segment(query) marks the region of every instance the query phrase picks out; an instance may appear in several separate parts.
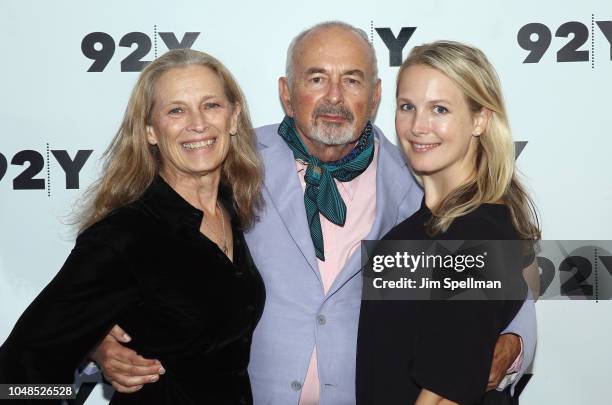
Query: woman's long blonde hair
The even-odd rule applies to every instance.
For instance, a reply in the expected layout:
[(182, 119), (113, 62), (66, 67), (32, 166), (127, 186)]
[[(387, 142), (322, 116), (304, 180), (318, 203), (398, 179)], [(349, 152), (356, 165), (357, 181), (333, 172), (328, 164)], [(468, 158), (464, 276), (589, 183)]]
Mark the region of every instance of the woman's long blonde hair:
[(159, 161), (155, 148), (148, 144), (146, 136), (146, 128), (150, 121), (155, 99), (155, 85), (158, 78), (171, 69), (195, 65), (204, 66), (212, 70), (221, 81), (228, 101), (241, 107), (236, 135), (231, 137), (229, 152), (227, 157), (222, 165), (221, 184), (231, 190), (233, 203), (242, 227), (246, 228), (252, 225), (262, 204), (261, 190), (262, 178), (262, 167), (255, 145), (255, 138), (244, 95), (230, 72), (215, 58), (205, 53), (189, 49), (177, 49), (169, 51), (145, 67), (141, 73), (131, 95), (120, 127), (104, 155), (103, 172), (99, 180), (90, 187), (85, 196), (84, 207), (78, 220), (80, 231), (103, 218), (114, 209), (130, 203), (139, 198), (150, 185), (159, 171)]
[(515, 165), (515, 151), (501, 90), (501, 86), (496, 72), (482, 51), (461, 43), (449, 41), (438, 41), (415, 47), (400, 67), (397, 78), (398, 90), (403, 71), (412, 65), (423, 65), (438, 70), (454, 82), (463, 91), (471, 111), (478, 112), (484, 107), (492, 112), (491, 116), (485, 129), (479, 137), (475, 162), (475, 175), (466, 183), (451, 192), (432, 210), (433, 216), (427, 227), (429, 232), (433, 235), (447, 230), (453, 220), (475, 210), (483, 203), (493, 203), (502, 202), (509, 208), (514, 226), (520, 238), (536, 240), (541, 238), (535, 206), (517, 176)]

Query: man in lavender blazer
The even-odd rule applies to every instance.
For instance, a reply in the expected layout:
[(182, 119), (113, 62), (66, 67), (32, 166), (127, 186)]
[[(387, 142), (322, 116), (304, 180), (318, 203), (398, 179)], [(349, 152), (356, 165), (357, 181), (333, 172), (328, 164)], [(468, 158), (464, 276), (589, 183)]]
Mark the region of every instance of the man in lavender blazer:
[[(259, 223), (245, 235), (252, 255), (266, 285), (266, 302), (264, 312), (253, 337), (249, 370), (255, 404), (297, 404), (313, 348), (317, 344), (321, 404), (354, 404), (356, 341), (361, 298), (360, 254), (358, 250), (351, 256), (336, 278), (328, 292), (324, 296), (314, 249), (305, 214), (304, 193), (296, 172), (296, 164), (292, 153), (277, 132), (278, 124), (257, 129), (258, 143), (265, 167), (265, 209)], [(420, 205), (422, 194), (398, 149), (379, 131), (375, 129), (378, 147), (376, 186), (376, 218), (367, 239), (379, 239), (394, 226), (413, 213)]]
[[(319, 382), (319, 404), (324, 405), (354, 404), (356, 341), (361, 297), (360, 254), (358, 250), (350, 256), (325, 295), (305, 212), (304, 191), (296, 171), (296, 162), (292, 151), (278, 132), (279, 125), (269, 125), (257, 129), (258, 146), (265, 166), (264, 189), (265, 208), (260, 221), (246, 235), (249, 248), (266, 285), (266, 302), (264, 312), (253, 337), (249, 370), (255, 404), (307, 404), (300, 398), (312, 350), (316, 346)], [(378, 151), (376, 174), (376, 212), (373, 225), (366, 239), (371, 240), (379, 239), (393, 227), (416, 211), (420, 205), (422, 194), (400, 152), (379, 130), (374, 128)], [(524, 344), (522, 367), (518, 374), (522, 374), (531, 361), (535, 344), (535, 317), (533, 301), (527, 301), (505, 333), (520, 335)], [(333, 29), (324, 23), (298, 35), (290, 47), (287, 70), (287, 76), (319, 71), (319, 67), (301, 66), (292, 54), (305, 35), (316, 30), (329, 30), (328, 35), (334, 35)], [(297, 90), (307, 94), (302, 99), (294, 93), (292, 101), (287, 100), (290, 84), (281, 79), (281, 99), (288, 115), (299, 117), (308, 102), (308, 89)], [(310, 134), (304, 134), (301, 138), (305, 143)], [(503, 370), (507, 370), (510, 365), (507, 361)], [(342, 29), (352, 29), (339, 24)]]
[[(246, 234), (248, 246), (265, 283), (266, 301), (264, 312), (253, 337), (249, 370), (255, 404), (347, 405), (355, 403), (356, 344), (362, 285), (359, 250), (348, 257), (329, 286), (325, 288), (306, 214), (304, 192), (293, 151), (279, 132), (279, 124), (257, 128), (257, 142), (265, 167), (264, 194), (265, 206), (258, 223)], [(375, 53), (364, 32), (347, 24), (333, 22), (320, 24), (299, 34), (290, 45), (287, 61), (287, 76), (279, 80), (281, 100), (288, 116), (294, 119), (301, 141), (307, 145), (310, 153), (325, 162), (340, 160), (352, 151), (368, 122), (375, 114), (380, 98), (380, 81), (377, 77)], [(368, 189), (375, 206), (373, 218), (369, 217), (367, 239), (379, 239), (393, 227), (418, 209), (422, 194), (400, 152), (377, 128), (373, 127), (376, 157), (368, 170), (375, 170), (375, 190)], [(139, 384), (150, 383), (158, 377), (158, 363), (140, 358), (132, 351), (119, 345), (114, 339), (122, 340), (119, 333), (107, 337), (96, 351), (96, 358), (108, 380), (120, 391), (129, 392), (138, 389)], [(533, 301), (526, 301), (514, 320), (499, 338), (492, 367), (490, 387), (498, 384), (517, 357), (522, 359), (522, 365), (516, 374), (520, 376), (531, 362), (535, 346), (535, 314)], [(348, 126), (351, 131), (333, 131), (335, 140), (311, 129), (319, 124), (331, 128)], [(305, 392), (313, 390), (313, 372), (315, 376), (315, 394)], [(311, 366), (316, 352), (316, 368)]]

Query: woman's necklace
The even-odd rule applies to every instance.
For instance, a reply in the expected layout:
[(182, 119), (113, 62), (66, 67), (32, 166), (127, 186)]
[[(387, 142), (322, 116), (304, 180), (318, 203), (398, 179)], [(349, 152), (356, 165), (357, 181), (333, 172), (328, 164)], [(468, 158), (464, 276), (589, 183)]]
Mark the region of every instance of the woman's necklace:
[(221, 240), (220, 236), (206, 220), (206, 214), (204, 217), (204, 224), (208, 226), (209, 230), (214, 234), (215, 238), (220, 239), (222, 242), (222, 246), (219, 246), (223, 252), (223, 253), (227, 255), (228, 253), (227, 243), (226, 236), (226, 231), (224, 221), (224, 216), (223, 211), (220, 206), (219, 202), (217, 200), (216, 205), (216, 206), (219, 210), (221, 216), (222, 234), (222, 238)]

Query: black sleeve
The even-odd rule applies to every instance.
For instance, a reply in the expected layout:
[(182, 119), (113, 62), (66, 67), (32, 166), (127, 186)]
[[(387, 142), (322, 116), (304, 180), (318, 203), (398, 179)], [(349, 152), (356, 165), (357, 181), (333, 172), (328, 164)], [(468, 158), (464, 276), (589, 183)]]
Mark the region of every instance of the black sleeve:
[(138, 291), (128, 265), (118, 252), (86, 231), (77, 240), (74, 248), (59, 272), (24, 312), (0, 350), (0, 383), (73, 383), (75, 370), (108, 332), (124, 309), (129, 308), (137, 299)]
[[(461, 223), (463, 229), (455, 228), (453, 238), (459, 241), (464, 234), (477, 241), (488, 241), (485, 246), (489, 254), (485, 268), (481, 271), (473, 273), (466, 271), (454, 274), (453, 278), (461, 279), (479, 274), (483, 275), (483, 279), (502, 280), (504, 288), (497, 294), (491, 290), (483, 291), (481, 299), (464, 301), (453, 298), (443, 301), (419, 302), (420, 319), (416, 353), (410, 374), (418, 386), (428, 389), (443, 397), (462, 404), (472, 404), (480, 402), (485, 391), (493, 357), (494, 348), (499, 335), (517, 313), (526, 294), (526, 287), (520, 270), (523, 258), (520, 253), (520, 242), (501, 239), (517, 239), (511, 232), (501, 232), (505, 227), (511, 230), (511, 225), (486, 218), (471, 218)], [(478, 242), (475, 248), (469, 253), (479, 252)], [(494, 256), (497, 260), (491, 261)]]
[(492, 361), (495, 344), (503, 327), (503, 323), (500, 314), (504, 309), (504, 301), (432, 301), (430, 302), (419, 302), (421, 319), (419, 326), (421, 330), (417, 339), (417, 349), (411, 369), (411, 376), (419, 387), (427, 389), (447, 399), (463, 404), (474, 404), (480, 401), (485, 392)]

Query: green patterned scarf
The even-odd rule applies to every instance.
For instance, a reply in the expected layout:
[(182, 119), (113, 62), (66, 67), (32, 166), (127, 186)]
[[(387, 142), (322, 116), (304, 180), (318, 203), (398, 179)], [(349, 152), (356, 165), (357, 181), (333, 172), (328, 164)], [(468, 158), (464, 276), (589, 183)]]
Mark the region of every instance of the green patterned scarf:
[(317, 258), (324, 261), (324, 245), (319, 213), (333, 223), (339, 226), (344, 226), (346, 215), (346, 206), (335, 184), (334, 179), (344, 182), (350, 181), (361, 174), (370, 164), (374, 155), (374, 139), (372, 124), (368, 122), (357, 143), (356, 147), (343, 159), (333, 162), (322, 162), (317, 158), (309, 154), (298, 133), (293, 119), (286, 115), (279, 127), (278, 132), (293, 152), (295, 159), (301, 160), (307, 164), (307, 169), (304, 177), (306, 185), (304, 199), (308, 223)]

